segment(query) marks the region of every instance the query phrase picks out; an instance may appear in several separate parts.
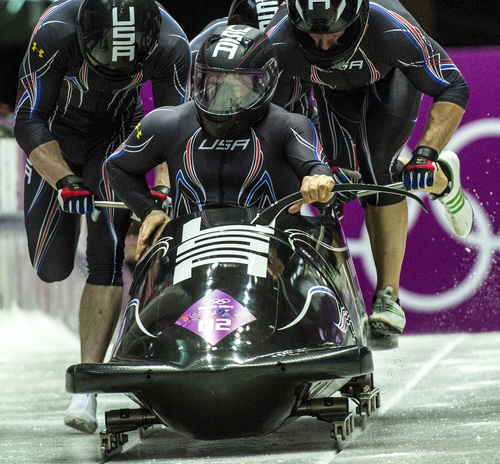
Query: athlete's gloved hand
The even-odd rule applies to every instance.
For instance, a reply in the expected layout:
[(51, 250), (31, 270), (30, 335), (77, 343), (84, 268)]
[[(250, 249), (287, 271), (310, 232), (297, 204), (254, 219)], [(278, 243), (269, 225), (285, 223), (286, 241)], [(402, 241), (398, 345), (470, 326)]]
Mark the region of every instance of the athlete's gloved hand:
[[(358, 171), (350, 170), (336, 166), (330, 166), (331, 171), (332, 170), (334, 178), (336, 184), (354, 184), (352, 179), (358, 180), (361, 179), (361, 175)], [(334, 195), (345, 204), (357, 198), (356, 192), (339, 192)]]
[(434, 183), (435, 164), (438, 158), (438, 152), (432, 148), (424, 146), (419, 146), (413, 151), (411, 160), (404, 168), (402, 173), (404, 186), (408, 190), (423, 189), (427, 187), (431, 187)]
[(171, 217), (172, 209), (171, 192), (169, 187), (162, 185), (158, 185), (151, 189), (151, 193), (155, 201), (158, 205), (167, 215), (167, 216)]
[(71, 213), (80, 214), (92, 213), (94, 209), (94, 196), (90, 190), (83, 183), (83, 179), (75, 175), (69, 175), (62, 178), (56, 183), (56, 187), (58, 190), (58, 200), (63, 211)]

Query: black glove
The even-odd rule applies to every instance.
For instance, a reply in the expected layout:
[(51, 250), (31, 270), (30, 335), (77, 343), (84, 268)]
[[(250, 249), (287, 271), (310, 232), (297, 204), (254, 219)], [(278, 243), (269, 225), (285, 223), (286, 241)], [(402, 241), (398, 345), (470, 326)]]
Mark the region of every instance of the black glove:
[(56, 187), (58, 190), (58, 200), (62, 210), (69, 213), (82, 214), (91, 213), (94, 209), (94, 196), (90, 190), (83, 183), (83, 179), (75, 175), (69, 175), (62, 178), (56, 183)]
[(423, 189), (427, 187), (431, 187), (434, 183), (435, 164), (439, 155), (435, 149), (424, 146), (419, 146), (413, 151), (411, 160), (404, 168), (402, 173), (404, 186), (408, 190)]
[(170, 217), (172, 212), (172, 203), (170, 195), (171, 192), (169, 187), (162, 185), (157, 185), (150, 191), (155, 201), (160, 208)]
[[(354, 184), (351, 179), (359, 179), (362, 177), (358, 171), (353, 171), (341, 168), (337, 166), (330, 166), (331, 171), (332, 169), (334, 179), (336, 184)], [(357, 198), (355, 190), (352, 192), (339, 192), (335, 193), (335, 197), (341, 201), (347, 203)]]

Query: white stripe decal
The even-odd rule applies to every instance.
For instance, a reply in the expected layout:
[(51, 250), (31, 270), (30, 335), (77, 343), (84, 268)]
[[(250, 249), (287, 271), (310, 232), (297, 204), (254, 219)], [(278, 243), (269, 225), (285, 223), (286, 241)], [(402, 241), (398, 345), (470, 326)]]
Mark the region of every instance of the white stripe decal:
[(183, 230), (183, 242), (178, 248), (173, 281), (173, 285), (191, 277), (193, 268), (204, 265), (216, 263), (224, 263), (247, 264), (248, 274), (257, 277), (266, 277), (268, 260), (270, 238), (274, 235), (274, 230), (268, 227), (247, 225), (215, 227), (201, 232), (201, 218), (196, 218), (185, 224)]

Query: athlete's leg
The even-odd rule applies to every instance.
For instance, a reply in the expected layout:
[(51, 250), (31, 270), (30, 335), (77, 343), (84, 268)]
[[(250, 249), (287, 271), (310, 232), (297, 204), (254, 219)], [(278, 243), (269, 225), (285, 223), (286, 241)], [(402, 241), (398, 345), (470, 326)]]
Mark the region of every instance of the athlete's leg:
[[(81, 356), (81, 361), (85, 363), (98, 363), (104, 361), (121, 309), (123, 294), (122, 268), (123, 258), (123, 245), (127, 228), (130, 221), (130, 213), (122, 209), (118, 216), (125, 218), (124, 233), (116, 232), (113, 221), (109, 218), (114, 216), (103, 210), (95, 223), (87, 214), (87, 260), (89, 275), (81, 297), (79, 312), (79, 325)], [(74, 394), (64, 416), (64, 424), (86, 433), (94, 433), (98, 425), (96, 416), (97, 406), (95, 394)], [(87, 164), (83, 176), (86, 183), (98, 199), (110, 200), (110, 196), (102, 196), (99, 191), (99, 182), (95, 180), (96, 175), (90, 177)], [(98, 169), (93, 173), (99, 173)]]
[[(421, 95), (406, 79), (400, 71), (396, 70), (367, 90), (366, 110), (362, 126), (362, 154), (360, 163), (366, 181), (382, 185), (398, 181), (398, 156), (412, 133), (419, 110)], [(377, 273), (377, 280), (370, 319), (372, 330), (381, 334), (400, 333), (404, 328), (406, 321), (404, 312), (400, 306), (399, 297), (400, 278), (406, 245), (408, 221), (407, 203), (402, 197), (382, 194), (366, 197), (366, 223)]]
[(123, 294), (123, 286), (113, 286), (95, 285), (86, 283), (82, 296), (80, 304), (79, 323), (80, 333), (81, 359), (82, 363), (96, 363), (103, 362), (119, 316), (122, 304)]
[[(382, 185), (397, 181), (397, 157), (412, 133), (419, 110), (421, 95), (398, 70), (394, 70), (391, 74), (368, 90), (365, 121), (364, 153), (368, 155), (362, 159), (363, 171), (372, 173), (373, 178), (367, 180)], [(374, 295), (390, 286), (396, 298), (399, 298), (399, 284), (406, 243), (408, 220), (407, 202), (401, 197), (391, 195), (372, 195), (366, 200), (367, 226), (375, 264), (377, 269), (377, 283)]]
[[(396, 181), (397, 169), (396, 163), (398, 156), (411, 134), (418, 114), (421, 96), (399, 71), (395, 70), (375, 85), (365, 90), (346, 92), (327, 89), (315, 89), (322, 132), (322, 142), (327, 156), (333, 160), (336, 165), (360, 170), (364, 182), (380, 185), (386, 185)], [(399, 293), (399, 281), (406, 243), (407, 221), (407, 206), (403, 196), (376, 194), (366, 197), (362, 203), (366, 210), (366, 223), (378, 276), (375, 293), (391, 285), (397, 297)]]
[(80, 229), (81, 216), (62, 212), (57, 199), (57, 192), (38, 173), (33, 167), (31, 163), (27, 160), (25, 171), (24, 200), (25, 225), (27, 236), (30, 260), (39, 277), (46, 282), (62, 281), (70, 275), (74, 266), (74, 261)]
[(373, 258), (377, 273), (377, 281), (375, 291), (382, 290), (388, 286), (392, 287), (394, 293), (397, 298), (399, 297), (399, 284), (406, 244), (408, 217), (408, 210), (406, 200), (392, 205), (382, 206), (366, 205), (366, 225), (369, 236)]
[[(81, 298), (79, 312), (79, 326), (82, 363), (98, 363), (104, 361), (122, 306), (123, 290), (122, 270), (124, 254), (124, 241), (130, 222), (130, 211), (106, 209), (101, 211), (95, 221), (87, 214), (87, 254), (88, 278)], [(103, 167), (106, 156), (113, 152), (142, 117), (142, 105), (138, 105), (136, 112), (133, 108), (128, 115), (124, 115), (116, 121), (103, 121), (96, 125), (92, 140), (85, 141), (88, 156), (80, 174), (97, 199), (110, 201), (115, 200), (113, 193), (109, 187)], [(93, 433), (97, 428), (95, 395), (74, 394), (64, 417), (65, 424), (87, 433)], [(64, 147), (70, 152), (71, 144)]]
[[(82, 362), (99, 362), (103, 361), (121, 310), (123, 295), (123, 288), (122, 269), (124, 257), (124, 246), (126, 234), (130, 224), (130, 212), (126, 210), (108, 208), (102, 210), (97, 219), (93, 220), (87, 214), (87, 259), (89, 274), (82, 296), (80, 307), (80, 326), (81, 354)], [(104, 160), (97, 155), (88, 160), (85, 166), (83, 177), (86, 183), (92, 190), (97, 198), (108, 201), (116, 200), (106, 178), (104, 168)], [(99, 154), (104, 152), (102, 147), (94, 152)]]
[[(113, 212), (102, 211), (95, 222), (88, 213), (86, 218), (88, 231), (87, 244), (87, 260), (89, 275), (81, 297), (79, 312), (79, 324), (81, 355), (81, 361), (85, 363), (98, 363), (104, 360), (121, 309), (123, 293), (122, 271), (123, 255), (123, 244), (130, 217), (129, 211), (122, 210), (118, 217), (124, 217), (126, 226), (125, 233), (117, 233), (113, 221)], [(98, 425), (96, 417), (97, 406), (95, 396), (87, 394), (74, 394), (64, 416), (64, 424), (86, 433), (94, 433)], [(98, 163), (92, 160), (86, 164), (82, 177), (98, 199), (112, 200), (110, 196), (102, 195), (99, 188), (101, 181), (101, 173)]]
[[(315, 91), (320, 119), (323, 146), (327, 155), (339, 166), (357, 169), (361, 172), (364, 182), (380, 185), (386, 185), (396, 181), (396, 160), (411, 134), (418, 114), (421, 95), (406, 79), (400, 71), (394, 70), (381, 81), (363, 91), (347, 92), (324, 89), (319, 92)], [(400, 275), (405, 251), (408, 218), (407, 205), (404, 197), (386, 194), (374, 194), (363, 199), (362, 203), (366, 210), (366, 223), (377, 273), (377, 281), (375, 292), (373, 309), (377, 311), (377, 317), (381, 317), (381, 326), (387, 325), (390, 331), (401, 332), (406, 321), (398, 300)]]

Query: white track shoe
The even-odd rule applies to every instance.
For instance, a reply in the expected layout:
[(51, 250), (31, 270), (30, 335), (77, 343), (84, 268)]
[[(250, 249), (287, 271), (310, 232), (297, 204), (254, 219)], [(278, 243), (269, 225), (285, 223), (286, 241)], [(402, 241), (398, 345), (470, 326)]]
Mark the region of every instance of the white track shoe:
[(456, 236), (460, 238), (465, 238), (470, 234), (473, 224), (474, 216), (471, 204), (465, 195), (461, 187), (460, 176), (460, 164), (458, 156), (450, 150), (445, 150), (438, 156), (438, 162), (447, 167), (451, 177), (450, 181), (451, 185), (449, 193), (440, 196), (430, 195), (431, 200), (438, 200), (443, 206), (443, 210), (447, 221)]
[(400, 305), (398, 300), (394, 294), (392, 286), (388, 286), (383, 290), (379, 290), (376, 294), (376, 298), (373, 304), (371, 316), (369, 318), (372, 333), (376, 335), (397, 335), (401, 333), (405, 327), (406, 321), (405, 315)]
[(68, 426), (88, 434), (93, 434), (97, 428), (98, 425), (96, 417), (96, 411), (97, 407), (96, 396), (93, 394), (73, 394), (69, 405), (64, 417), (64, 423)]

